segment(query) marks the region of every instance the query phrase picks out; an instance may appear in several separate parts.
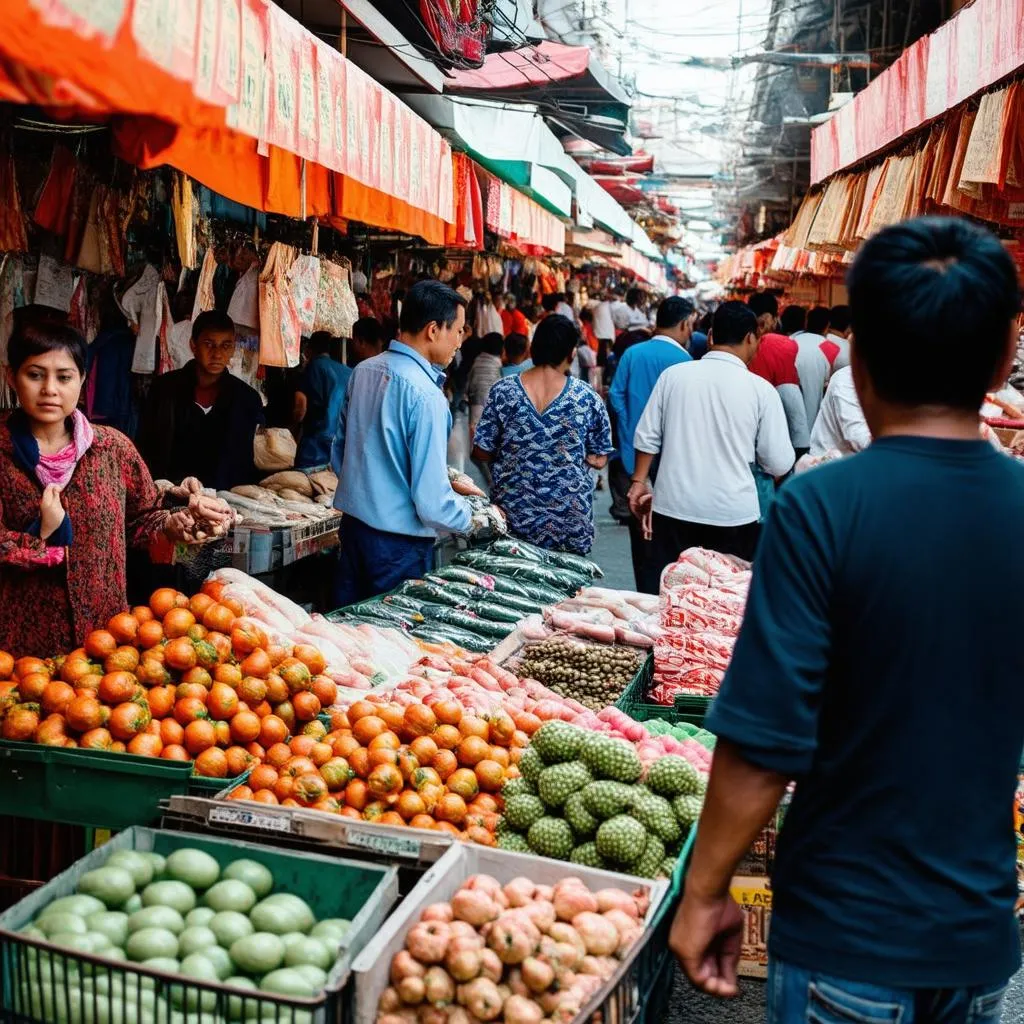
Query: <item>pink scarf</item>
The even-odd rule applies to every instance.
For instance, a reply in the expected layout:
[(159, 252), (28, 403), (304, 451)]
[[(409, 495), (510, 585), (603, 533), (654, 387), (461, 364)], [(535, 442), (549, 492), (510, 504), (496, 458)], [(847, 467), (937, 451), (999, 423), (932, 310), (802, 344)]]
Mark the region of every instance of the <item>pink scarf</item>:
[(72, 415), (72, 442), (55, 454), (49, 455), (40, 454), (38, 463), (35, 469), (37, 478), (44, 488), (53, 484), (63, 490), (67, 485), (78, 462), (93, 443), (95, 435), (92, 426), (83, 414), (77, 408)]

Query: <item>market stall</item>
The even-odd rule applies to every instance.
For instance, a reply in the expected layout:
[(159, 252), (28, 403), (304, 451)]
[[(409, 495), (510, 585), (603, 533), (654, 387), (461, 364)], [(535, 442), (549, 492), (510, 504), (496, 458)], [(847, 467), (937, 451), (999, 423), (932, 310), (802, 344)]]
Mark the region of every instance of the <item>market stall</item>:
[[(17, 810), (42, 820), (127, 829), (0, 917), (0, 955), (20, 979), (5, 999), (29, 1020), (79, 1012), (59, 987), (29, 988), (23, 965), (43, 956), (65, 975), (110, 976), (80, 998), (152, 992), (156, 1006), (184, 1003), (221, 1014), (234, 999), (272, 1005), (282, 1020), (337, 1020), (332, 1001), (351, 984), (357, 1020), (370, 1021), (453, 998), (475, 1019), (560, 1011), (567, 1021), (609, 1005), (654, 1020), (671, 966), (664, 940), (680, 891), (686, 844), (699, 815), (713, 738), (694, 729), (692, 736), (627, 713), (650, 653), (666, 642), (664, 600), (599, 587), (600, 568), (586, 559), (502, 538), (474, 544), (425, 580), (411, 580), (379, 599), (316, 617), (239, 569), (218, 569), (192, 597), (164, 589), (86, 637), (82, 648), (47, 661), (0, 654), (0, 773), (33, 779)], [(328, 910), (310, 902), (309, 874), (361, 870), (366, 857), (398, 867), (405, 897), (397, 903), (386, 871), (362, 885), (363, 903)], [(530, 956), (547, 943), (570, 948), (584, 980), (565, 991)], [(697, 551), (677, 567), (679, 593), (703, 593), (721, 564)], [(463, 930), (451, 921), (487, 931), (485, 940), (448, 945)], [(251, 930), (281, 936), (250, 950), (244, 940)], [(558, 861), (573, 863), (574, 881), (567, 881)], [(661, 704), (666, 725), (676, 710)], [(149, 831), (162, 818), (169, 831)]]

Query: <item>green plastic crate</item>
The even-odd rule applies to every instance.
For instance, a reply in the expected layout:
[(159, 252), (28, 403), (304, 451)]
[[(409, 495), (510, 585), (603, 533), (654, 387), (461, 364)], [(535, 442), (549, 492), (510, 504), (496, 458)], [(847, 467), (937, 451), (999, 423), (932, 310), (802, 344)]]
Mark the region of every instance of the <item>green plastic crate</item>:
[(156, 758), (78, 748), (69, 749), (3, 740), (0, 744), (0, 814), (59, 823), (116, 830), (155, 823), (160, 817), (160, 800), (188, 792), (192, 763), (167, 761)]
[(201, 776), (189, 776), (187, 795), (212, 798), (220, 793), (234, 788), (244, 783), (251, 772), (247, 771), (239, 775), (231, 778), (213, 778)]
[[(144, 1019), (140, 984), (130, 988), (129, 977), (147, 978), (156, 999), (178, 993), (206, 1011), (189, 1010), (188, 1024), (211, 1024), (229, 1019), (273, 1021), (277, 1024), (344, 1024), (349, 1020), (347, 987), (351, 962), (380, 928), (399, 896), (396, 868), (308, 853), (284, 851), (261, 845), (144, 828), (130, 828), (0, 915), (0, 1019), (27, 1023), (61, 1019), (89, 1024), (99, 1021), (122, 1024)], [(276, 892), (292, 892), (310, 904), (318, 918), (343, 917), (352, 923), (323, 991), (311, 1000), (233, 988), (217, 982), (201, 982), (131, 964), (62, 949), (17, 934), (54, 899), (74, 892), (81, 875), (102, 865), (116, 849), (150, 850), (165, 856), (182, 847), (199, 848), (213, 856), (222, 867), (243, 856), (262, 863), (274, 874)], [(100, 974), (109, 977), (108, 992), (82, 998), (79, 978)], [(175, 1019), (162, 1010), (156, 1017), (162, 1024)], [(233, 1015), (228, 1012), (233, 995), (241, 1001)]]
[(677, 695), (673, 705), (656, 704), (648, 699), (653, 679), (653, 655), (649, 655), (636, 675), (616, 703), (616, 707), (635, 720), (641, 722), (658, 718), (672, 723), (685, 722), (701, 727), (713, 698), (707, 696), (684, 694)]

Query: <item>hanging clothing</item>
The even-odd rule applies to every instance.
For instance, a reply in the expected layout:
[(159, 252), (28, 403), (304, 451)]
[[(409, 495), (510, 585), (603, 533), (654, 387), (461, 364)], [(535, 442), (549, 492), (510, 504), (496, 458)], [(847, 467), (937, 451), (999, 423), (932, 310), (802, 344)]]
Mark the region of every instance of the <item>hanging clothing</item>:
[(131, 387), (131, 368), (136, 340), (129, 328), (102, 330), (88, 348), (90, 390), (87, 403), (87, 414), (93, 422), (114, 428), (129, 436), (134, 436), (137, 424), (137, 410)]
[(163, 308), (160, 295), (163, 285), (159, 272), (152, 264), (147, 264), (138, 280), (121, 297), (119, 305), (130, 323), (137, 328), (136, 344), (132, 368), (133, 373), (152, 374), (157, 368), (159, 333), (163, 315)]
[(54, 148), (48, 175), (40, 194), (33, 215), (33, 221), (42, 228), (63, 237), (68, 229), (72, 206), (72, 199), (77, 171), (77, 163), (73, 155), (64, 145), (56, 144)]

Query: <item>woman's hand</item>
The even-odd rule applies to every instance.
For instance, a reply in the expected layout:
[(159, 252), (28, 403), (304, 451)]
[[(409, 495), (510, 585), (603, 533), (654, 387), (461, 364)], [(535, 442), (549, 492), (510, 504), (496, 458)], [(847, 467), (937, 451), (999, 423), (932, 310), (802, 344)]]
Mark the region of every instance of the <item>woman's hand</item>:
[(44, 542), (57, 531), (63, 523), (66, 514), (61, 502), (61, 489), (55, 485), (49, 485), (44, 490), (40, 503), (40, 537)]

